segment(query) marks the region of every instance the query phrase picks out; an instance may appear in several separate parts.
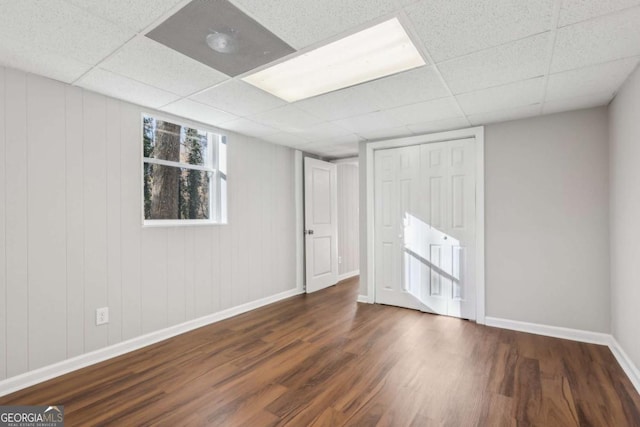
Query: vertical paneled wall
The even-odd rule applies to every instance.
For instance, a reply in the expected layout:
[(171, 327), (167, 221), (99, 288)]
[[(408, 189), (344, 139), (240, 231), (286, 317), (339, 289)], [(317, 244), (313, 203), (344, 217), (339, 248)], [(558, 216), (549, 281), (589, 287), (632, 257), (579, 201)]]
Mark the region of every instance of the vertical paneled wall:
[[(141, 113), (153, 111), (20, 71), (0, 68), (0, 257), (0, 380), (163, 328), (295, 288), (295, 240), (293, 150), (235, 134), (229, 134), (229, 225), (158, 228), (141, 228)], [(108, 305), (111, 317), (108, 325), (95, 326), (95, 309)]]
[(339, 275), (347, 275), (356, 273), (359, 269), (359, 173), (357, 160), (353, 163), (337, 163), (337, 170), (338, 194), (338, 242), (339, 270)]

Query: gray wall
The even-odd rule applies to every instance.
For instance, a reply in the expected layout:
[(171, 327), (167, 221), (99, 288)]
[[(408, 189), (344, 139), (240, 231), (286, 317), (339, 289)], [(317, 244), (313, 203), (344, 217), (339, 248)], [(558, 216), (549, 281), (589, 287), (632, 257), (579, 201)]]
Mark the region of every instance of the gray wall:
[[(295, 288), (295, 226), (293, 150), (233, 134), (229, 134), (229, 225), (161, 228), (141, 228), (141, 107), (15, 70), (0, 68), (0, 291), (0, 380), (195, 318)], [(95, 308), (109, 306), (110, 324), (95, 327)]]
[(339, 264), (339, 275), (354, 273), (359, 270), (359, 208), (359, 173), (357, 163), (337, 163), (337, 170), (338, 202), (338, 255), (341, 262)]
[(485, 128), (486, 284), (486, 316), (600, 332), (610, 332), (608, 204), (608, 141), (607, 112), (605, 108), (596, 108), (490, 125)]
[(610, 186), (611, 232), (611, 282), (612, 304), (612, 331), (614, 336), (634, 363), (636, 367), (640, 367), (640, 342), (638, 328), (640, 324), (640, 179), (640, 69), (636, 69), (617, 95), (610, 107)]

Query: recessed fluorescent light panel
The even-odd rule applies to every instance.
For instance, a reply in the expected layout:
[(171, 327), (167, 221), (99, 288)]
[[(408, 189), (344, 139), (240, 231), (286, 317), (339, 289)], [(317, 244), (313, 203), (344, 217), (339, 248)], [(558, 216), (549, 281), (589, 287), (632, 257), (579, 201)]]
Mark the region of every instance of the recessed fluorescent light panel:
[(245, 77), (242, 80), (287, 101), (292, 102), (373, 80), (425, 65), (425, 62), (397, 18), (379, 24)]

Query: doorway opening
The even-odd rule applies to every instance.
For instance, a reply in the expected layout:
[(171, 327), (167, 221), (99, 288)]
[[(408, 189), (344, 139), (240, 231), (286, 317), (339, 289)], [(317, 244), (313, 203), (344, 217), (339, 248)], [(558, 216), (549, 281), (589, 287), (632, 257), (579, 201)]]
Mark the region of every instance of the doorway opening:
[(313, 158), (304, 157), (304, 245), (305, 287), (308, 294), (333, 285), (343, 280), (359, 275), (359, 164), (357, 158), (343, 159), (328, 162)]

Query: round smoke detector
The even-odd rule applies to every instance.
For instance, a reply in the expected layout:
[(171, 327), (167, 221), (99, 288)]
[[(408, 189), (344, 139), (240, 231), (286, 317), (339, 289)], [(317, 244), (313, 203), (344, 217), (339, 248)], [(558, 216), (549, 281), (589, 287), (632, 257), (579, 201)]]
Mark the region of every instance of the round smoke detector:
[(232, 35), (220, 32), (215, 32), (206, 36), (206, 42), (209, 47), (213, 50), (220, 53), (233, 53), (238, 50), (238, 46), (237, 39)]

